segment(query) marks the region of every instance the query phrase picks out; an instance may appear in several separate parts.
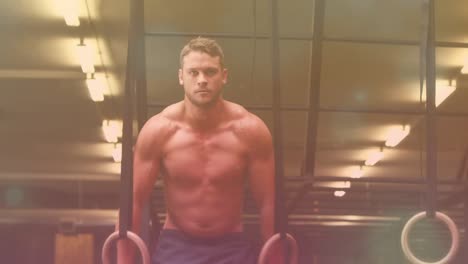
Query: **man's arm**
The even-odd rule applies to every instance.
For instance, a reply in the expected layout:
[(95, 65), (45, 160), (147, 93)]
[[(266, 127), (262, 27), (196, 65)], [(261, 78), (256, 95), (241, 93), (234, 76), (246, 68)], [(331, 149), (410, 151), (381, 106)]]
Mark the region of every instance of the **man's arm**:
[[(164, 132), (165, 128), (164, 119), (156, 115), (147, 122), (140, 132), (134, 150), (133, 165), (133, 200), (132, 223), (130, 230), (138, 235), (141, 229), (142, 211), (146, 203), (149, 201), (151, 193), (159, 171), (160, 158), (161, 154), (161, 148), (164, 136)], [(134, 243), (128, 240), (119, 240), (118, 245), (118, 264), (129, 264), (134, 263), (135, 255), (135, 248)]]
[(274, 234), (275, 190), (275, 179), (274, 175), (275, 171), (274, 156), (271, 134), (265, 124), (257, 117), (252, 115), (252, 121), (249, 126), (249, 161), (248, 174), (251, 191), (259, 209), (261, 231), (263, 242), (265, 242)]

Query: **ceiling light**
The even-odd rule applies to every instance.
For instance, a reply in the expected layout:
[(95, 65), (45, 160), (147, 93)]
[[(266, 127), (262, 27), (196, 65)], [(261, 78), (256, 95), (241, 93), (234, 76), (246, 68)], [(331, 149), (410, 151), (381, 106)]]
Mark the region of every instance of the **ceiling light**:
[(350, 177), (353, 178), (361, 178), (363, 176), (364, 172), (364, 170), (362, 166), (361, 166), (354, 168), (351, 173)]
[(120, 143), (118, 143), (114, 145), (114, 148), (112, 152), (112, 157), (113, 155), (114, 162), (119, 163), (121, 162), (122, 158), (122, 144)]
[[(435, 106), (437, 107), (453, 93), (456, 89), (456, 83), (455, 81), (443, 80), (437, 80), (436, 83), (436, 97)], [(424, 89), (423, 92), (422, 96), (425, 101), (426, 97), (426, 89)]]
[(330, 180), (332, 181), (326, 181), (314, 183), (314, 186), (327, 188), (336, 189), (347, 189), (351, 187), (351, 182), (349, 181), (334, 181)]
[(334, 192), (334, 196), (337, 197), (343, 197), (346, 193), (346, 192), (342, 190), (338, 190)]
[(94, 73), (95, 69), (94, 68), (94, 56), (91, 48), (82, 42), (78, 45), (77, 46), (77, 52), (81, 67), (83, 72), (86, 73)]
[(456, 87), (454, 86), (447, 85), (443, 85), (441, 86), (437, 86), (436, 93), (436, 104), (435, 102), (436, 107), (438, 106), (453, 93), (456, 89)]
[(465, 60), (465, 62), (463, 68), (461, 69), (461, 73), (464, 74), (468, 74), (468, 56)]
[(370, 154), (368, 158), (365, 162), (365, 165), (368, 166), (373, 166), (379, 161), (383, 158), (384, 155), (383, 150), (379, 150), (381, 151), (375, 151)]
[(91, 99), (95, 102), (100, 102), (104, 101), (104, 97), (105, 83), (101, 78), (98, 78), (94, 76), (90, 77), (92, 78), (88, 78), (87, 77), (86, 82), (89, 92)]
[(333, 183), (329, 186), (333, 188), (343, 189), (347, 189), (351, 187), (351, 182), (349, 181), (334, 181), (336, 182), (331, 182)]
[(118, 138), (123, 136), (122, 135), (122, 122), (121, 122), (117, 120), (104, 120), (102, 126), (105, 138), (107, 142), (114, 143), (118, 142)]
[(79, 8), (78, 1), (76, 0), (58, 0), (60, 1), (56, 1), (61, 5), (62, 12), (66, 25), (74, 27), (78, 27), (80, 25), (79, 16)]
[(385, 143), (385, 146), (390, 147), (394, 147), (398, 145), (410, 132), (410, 127), (409, 125), (405, 125), (405, 126), (398, 128), (392, 128), (388, 134), (387, 139)]

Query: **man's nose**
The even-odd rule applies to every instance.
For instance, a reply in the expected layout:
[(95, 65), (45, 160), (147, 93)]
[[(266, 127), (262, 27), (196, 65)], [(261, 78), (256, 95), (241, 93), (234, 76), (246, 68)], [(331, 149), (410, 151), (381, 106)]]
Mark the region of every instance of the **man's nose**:
[(205, 84), (207, 83), (207, 79), (205, 75), (206, 74), (200, 73), (198, 76), (197, 82), (199, 83), (197, 84)]

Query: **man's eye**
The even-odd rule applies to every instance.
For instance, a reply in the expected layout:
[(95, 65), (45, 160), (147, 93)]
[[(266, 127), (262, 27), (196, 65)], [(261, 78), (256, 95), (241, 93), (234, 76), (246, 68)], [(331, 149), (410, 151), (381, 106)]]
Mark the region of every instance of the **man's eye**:
[(210, 69), (206, 70), (205, 74), (209, 76), (212, 76), (216, 74), (217, 70), (213, 69)]
[(195, 76), (199, 73), (198, 72), (194, 70), (192, 70), (188, 72), (190, 73), (188, 74)]

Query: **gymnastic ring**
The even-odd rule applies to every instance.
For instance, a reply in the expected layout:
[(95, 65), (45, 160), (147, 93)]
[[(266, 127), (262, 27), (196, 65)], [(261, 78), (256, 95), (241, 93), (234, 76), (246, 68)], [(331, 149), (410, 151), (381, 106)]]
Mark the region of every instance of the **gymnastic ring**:
[[(269, 251), (271, 250), (272, 245), (281, 239), (281, 234), (277, 233), (267, 240), (263, 247), (262, 247), (258, 260), (258, 264), (266, 264), (267, 256), (269, 255)], [(286, 238), (290, 244), (291, 248), (290, 260), (289, 264), (297, 264), (298, 260), (298, 252), (297, 243), (296, 241), (290, 234), (286, 233)]]
[(452, 219), (446, 215), (440, 212), (436, 212), (435, 217), (440, 220), (446, 224), (451, 234), (452, 241), (450, 249), (446, 256), (438, 261), (434, 262), (426, 262), (422, 261), (415, 256), (411, 251), (408, 241), (408, 235), (410, 230), (414, 224), (426, 216), (426, 212), (420, 212), (409, 219), (405, 225), (402, 232), (401, 239), (401, 243), (404, 254), (407, 259), (413, 264), (442, 264), (449, 263), (455, 256), (458, 250), (459, 244), (459, 235), (458, 230), (456, 225)]
[[(147, 247), (146, 246), (144, 242), (139, 236), (134, 233), (130, 231), (127, 231), (127, 238), (128, 238), (136, 244), (141, 254), (143, 262), (143, 264), (150, 264), (150, 258)], [(106, 240), (104, 243), (102, 250), (102, 262), (103, 264), (107, 264), (111, 263), (110, 250), (111, 245), (113, 241), (118, 239), (119, 237), (119, 231), (116, 231), (110, 235)]]

